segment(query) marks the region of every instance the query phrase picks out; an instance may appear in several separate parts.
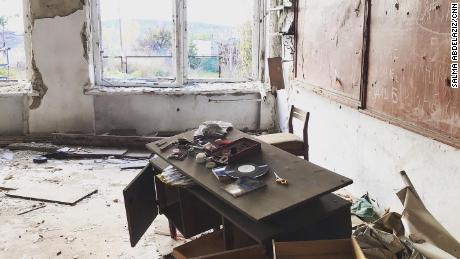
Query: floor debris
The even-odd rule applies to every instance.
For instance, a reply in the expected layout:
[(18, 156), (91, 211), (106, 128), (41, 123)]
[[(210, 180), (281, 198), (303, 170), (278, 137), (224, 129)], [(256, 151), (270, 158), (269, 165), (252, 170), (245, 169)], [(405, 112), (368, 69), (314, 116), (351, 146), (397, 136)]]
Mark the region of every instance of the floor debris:
[(124, 157), (131, 158), (145, 159), (149, 159), (152, 155), (153, 154), (149, 151), (145, 150), (128, 150), (128, 151), (124, 156)]
[(86, 190), (79, 186), (58, 186), (54, 184), (48, 184), (44, 183), (36, 184), (31, 183), (29, 187), (30, 188), (22, 187), (16, 190), (10, 191), (5, 194), (9, 197), (19, 198), (42, 201), (49, 202), (53, 202), (68, 205), (74, 205), (78, 202), (87, 197), (97, 192), (97, 190), (95, 189)]
[(55, 152), (59, 149), (63, 147), (48, 143), (35, 143), (31, 142), (33, 143), (15, 143), (8, 145), (8, 149), (11, 150), (15, 151), (20, 150), (25, 151), (25, 150), (41, 152)]
[(357, 216), (361, 219), (367, 222), (372, 222), (379, 218), (378, 217), (376, 213), (372, 204), (371, 203), (369, 198), (367, 194), (365, 195), (354, 202), (351, 207), (351, 212), (352, 214)]
[(122, 170), (137, 169), (141, 169), (145, 167), (148, 163), (148, 161), (146, 160), (142, 161), (136, 161), (128, 163), (121, 165), (120, 169)]
[(31, 208), (24, 210), (21, 211), (16, 214), (18, 215), (23, 215), (30, 212), (46, 207), (47, 206), (43, 203), (39, 203), (38, 205), (34, 204)]
[[(396, 259), (421, 259), (432, 258), (437, 259), (460, 258), (460, 244), (431, 214), (427, 209), (420, 198), (410, 180), (405, 172), (400, 172), (403, 180), (407, 186), (398, 192), (397, 195), (404, 207), (403, 212), (400, 214), (393, 212), (388, 213), (372, 223), (365, 223), (357, 228), (353, 234), (358, 241), (365, 255), (369, 258)], [(355, 207), (369, 209), (369, 205), (361, 200), (361, 204)]]
[(0, 149), (0, 160), (8, 160), (10, 161), (14, 159), (14, 153), (9, 150)]
[[(155, 252), (161, 241), (166, 243), (170, 237), (155, 235), (153, 227), (146, 233), (142, 241), (134, 249), (130, 246), (122, 193), (123, 188), (138, 174), (138, 170), (121, 170), (120, 166), (140, 160), (122, 158), (118, 159), (110, 158), (59, 160), (49, 159), (47, 164), (33, 164), (32, 157), (45, 154), (43, 152), (18, 150), (10, 152), (14, 154), (13, 160), (0, 159), (0, 258), (53, 258), (57, 256), (57, 252), (62, 251), (59, 257), (66, 258), (127, 258), (162, 258), (159, 254)], [(64, 188), (68, 186), (82, 188), (97, 187), (98, 193), (79, 202), (74, 206), (43, 202), (46, 207), (41, 207), (39, 202), (27, 199), (9, 197), (5, 195), (12, 190), (30, 189), (36, 186), (49, 185)], [(9, 180), (3, 179), (9, 175), (14, 177)], [(50, 198), (59, 198), (59, 193)], [(110, 240), (110, 245), (103, 240)], [(102, 232), (105, 238), (100, 239)], [(104, 206), (107, 202), (112, 206)], [(153, 224), (164, 224), (157, 222)]]

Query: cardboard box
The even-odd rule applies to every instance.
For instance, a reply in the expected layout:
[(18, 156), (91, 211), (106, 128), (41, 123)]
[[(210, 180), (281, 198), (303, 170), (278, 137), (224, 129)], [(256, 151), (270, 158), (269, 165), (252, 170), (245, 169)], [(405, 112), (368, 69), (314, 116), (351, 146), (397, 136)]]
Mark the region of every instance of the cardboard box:
[[(285, 242), (273, 242), (273, 258), (276, 259), (360, 259), (366, 259), (356, 240), (354, 238), (350, 239), (330, 240), (307, 241)], [(222, 230), (203, 236), (178, 247), (174, 248), (172, 255), (177, 259), (270, 259), (265, 254), (265, 248), (261, 245), (248, 246), (248, 247), (225, 251)]]
[(350, 239), (332, 240), (304, 241), (288, 242), (273, 242), (273, 247), (274, 259), (350, 259), (366, 259), (362, 251), (354, 237)]
[(206, 234), (198, 238), (184, 244), (173, 249), (172, 256), (176, 259), (188, 259), (210, 254), (213, 254), (225, 251), (224, 245), (223, 232), (221, 231), (217, 231), (209, 234)]
[(172, 256), (177, 259), (227, 259), (240, 258), (263, 259), (270, 259), (265, 256), (265, 248), (260, 245), (255, 245), (233, 250), (226, 251), (224, 245), (223, 231), (219, 230), (202, 236), (183, 245), (177, 247), (173, 249)]
[(212, 254), (207, 255), (193, 258), (194, 259), (270, 259), (270, 257), (266, 256), (265, 253), (265, 249), (263, 246), (259, 245), (255, 245), (253, 246), (231, 250), (223, 252)]

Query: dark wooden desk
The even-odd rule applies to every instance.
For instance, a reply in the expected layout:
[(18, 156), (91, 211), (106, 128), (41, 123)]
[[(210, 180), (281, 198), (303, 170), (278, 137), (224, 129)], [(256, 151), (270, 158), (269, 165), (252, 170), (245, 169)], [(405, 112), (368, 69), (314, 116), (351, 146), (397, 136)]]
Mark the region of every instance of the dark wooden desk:
[[(247, 134), (235, 129), (226, 137), (230, 140), (235, 140), (243, 137), (250, 138), (261, 143), (262, 147), (262, 153), (259, 158), (270, 166), (270, 173), (260, 179), (266, 182), (267, 187), (253, 192), (237, 198), (235, 198), (221, 188), (222, 184), (215, 177), (210, 170), (201, 164), (197, 164), (194, 159), (188, 158), (183, 161), (167, 160), (167, 156), (172, 152), (172, 148), (163, 152), (153, 143), (146, 145), (150, 150), (191, 178), (202, 187), (241, 213), (256, 221), (267, 219), (286, 210), (308, 202), (346, 186), (352, 183), (352, 180), (318, 166), (268, 144), (261, 142)], [(272, 171), (276, 171), (281, 177), (286, 178), (289, 182), (289, 186), (282, 186), (275, 183), (275, 178)], [(184, 137), (192, 141), (193, 137), (193, 130), (170, 138), (171, 142), (180, 137)]]
[[(270, 167), (271, 173), (261, 178), (268, 184), (266, 188), (235, 198), (221, 189), (221, 183), (217, 180), (209, 169), (189, 158), (184, 161), (164, 160), (172, 150), (162, 153), (154, 143), (147, 146), (157, 155), (123, 191), (131, 243), (134, 247), (159, 213), (166, 215), (173, 227), (179, 229), (186, 239), (210, 229), (217, 229), (223, 226), (224, 246), (226, 250), (258, 243), (270, 248), (271, 240), (284, 241), (348, 238), (351, 234), (350, 203), (331, 193), (333, 191), (352, 183), (350, 179), (341, 176), (292, 155), (275, 147), (262, 143), (262, 158)], [(185, 188), (175, 187), (166, 185), (157, 179), (156, 175), (171, 164), (193, 179), (198, 185)], [(289, 186), (282, 186), (275, 183), (272, 169), (289, 180)], [(231, 140), (250, 136), (235, 129), (228, 137)], [(192, 138), (192, 131), (171, 138), (171, 142), (178, 137)]]
[[(172, 223), (177, 226), (186, 237), (198, 233), (202, 230), (213, 228), (222, 224), (225, 238), (224, 245), (227, 250), (257, 243), (270, 247), (272, 238), (278, 241), (287, 241), (349, 238), (351, 230), (350, 203), (333, 194), (327, 194), (289, 210), (285, 211), (267, 219), (256, 222), (200, 186), (184, 187), (167, 187), (157, 181), (156, 189), (161, 211), (165, 214)], [(167, 161), (158, 157), (150, 161), (155, 171), (159, 173), (169, 165)], [(171, 200), (181, 203), (180, 207), (191, 210), (180, 213), (174, 210), (176, 204), (170, 206)], [(222, 217), (217, 221), (215, 213)], [(200, 210), (200, 215), (193, 215)], [(176, 200), (170, 196), (177, 196)]]

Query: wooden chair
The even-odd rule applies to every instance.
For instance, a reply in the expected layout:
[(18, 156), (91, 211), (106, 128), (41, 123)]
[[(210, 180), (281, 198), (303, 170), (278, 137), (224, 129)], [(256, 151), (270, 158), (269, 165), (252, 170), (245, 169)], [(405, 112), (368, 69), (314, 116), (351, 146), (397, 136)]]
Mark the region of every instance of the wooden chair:
[[(308, 130), (308, 125), (310, 114), (309, 112), (305, 112), (294, 106), (291, 106), (290, 116), (288, 123), (289, 129), (289, 133), (277, 133), (273, 134), (261, 135), (257, 137), (260, 140), (277, 147), (288, 152), (297, 156), (303, 156), (305, 160), (309, 160)], [(293, 129), (293, 119), (295, 118), (304, 121), (303, 134), (303, 139), (294, 134)]]

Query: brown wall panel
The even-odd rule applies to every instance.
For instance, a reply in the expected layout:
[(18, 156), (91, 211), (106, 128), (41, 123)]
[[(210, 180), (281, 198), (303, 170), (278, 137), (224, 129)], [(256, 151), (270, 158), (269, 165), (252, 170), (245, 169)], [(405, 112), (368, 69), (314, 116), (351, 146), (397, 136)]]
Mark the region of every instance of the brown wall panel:
[(354, 101), (356, 107), (360, 105), (361, 74), (363, 50), (363, 36), (366, 13), (366, 0), (330, 0), (326, 1), (320, 0), (298, 0), (297, 40), (296, 81), (304, 83), (314, 88), (321, 89), (321, 93), (328, 92), (333, 96), (337, 96)]
[(438, 1), (428, 0), (406, 1), (398, 1), (381, 0), (372, 2), (370, 24), (370, 39), (368, 81), (367, 92), (367, 109), (378, 116), (387, 118), (403, 126), (444, 141), (450, 139), (454, 142), (460, 140), (460, 91), (449, 87), (450, 67), (450, 1), (446, 0)]

